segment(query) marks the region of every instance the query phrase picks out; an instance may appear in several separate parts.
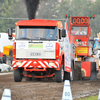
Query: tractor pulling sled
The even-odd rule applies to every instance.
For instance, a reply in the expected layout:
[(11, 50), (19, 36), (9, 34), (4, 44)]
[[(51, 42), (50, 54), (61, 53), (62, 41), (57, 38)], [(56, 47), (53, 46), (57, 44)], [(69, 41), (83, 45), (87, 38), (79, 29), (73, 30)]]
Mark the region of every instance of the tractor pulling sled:
[[(69, 28), (68, 30), (67, 23), (65, 23), (65, 26), (69, 37), (70, 49), (71, 68), (70, 75), (70, 79), (73, 80), (80, 80), (85, 79), (96, 80), (97, 78), (97, 73), (99, 69), (98, 62), (97, 57), (96, 59), (93, 55), (93, 46), (94, 44), (92, 40), (91, 42), (91, 30), (89, 20), (91, 18), (87, 16), (72, 16), (71, 15), (69, 24)], [(92, 16), (91, 17), (93, 18), (96, 16), (94, 15)], [(66, 15), (66, 17), (70, 17), (68, 16)]]

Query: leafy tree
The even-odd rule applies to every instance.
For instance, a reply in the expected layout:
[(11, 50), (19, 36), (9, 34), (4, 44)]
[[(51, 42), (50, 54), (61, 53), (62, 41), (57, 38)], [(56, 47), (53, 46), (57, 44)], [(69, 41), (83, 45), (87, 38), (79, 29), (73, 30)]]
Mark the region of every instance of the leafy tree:
[(26, 6), (21, 4), (23, 3), (24, 5), (23, 0), (19, 1), (21, 0), (4, 0), (4, 2), (2, 2), (0, 10), (0, 17), (2, 17), (0, 20), (0, 32), (6, 32), (9, 27), (15, 27), (15, 22), (18, 20), (14, 19), (16, 20), (12, 19), (13, 20), (9, 19), (3, 19), (6, 18), (23, 18), (23, 16), (27, 17), (27, 13), (23, 13), (26, 11), (25, 7)]
[(47, 19), (49, 19), (56, 18), (56, 14), (55, 14), (57, 10), (55, 10), (56, 7), (58, 3), (58, 0), (44, 0), (40, 2), (40, 4), (37, 15), (36, 14), (36, 18)]
[[(58, 2), (58, 0), (40, 0), (40, 3), (39, 8), (36, 15), (36, 18), (43, 19), (66, 19), (64, 18), (65, 14), (70, 14), (72, 16), (89, 16), (91, 14), (95, 14), (95, 19), (91, 19), (90, 22), (92, 30), (92, 35), (95, 36), (96, 36), (96, 33), (100, 32), (99, 24), (100, 22), (99, 17), (100, 19), (100, 10), (99, 10), (100, 8), (99, 3), (100, 5), (100, 0), (96, 0), (96, 2), (91, 2), (91, 0), (72, 0), (70, 3), (70, 0), (62, 0), (62, 2)], [(0, 0), (0, 32), (6, 32), (6, 30), (10, 27), (14, 27), (15, 25), (14, 23), (19, 20), (23, 20), (21, 19), (2, 19), (5, 18), (26, 18), (28, 19), (27, 11), (26, 8), (25, 3), (24, 1), (26, 0)], [(60, 20), (63, 22), (65, 21)], [(2, 17), (4, 18), (1, 18)], [(69, 20), (68, 21), (69, 23)]]

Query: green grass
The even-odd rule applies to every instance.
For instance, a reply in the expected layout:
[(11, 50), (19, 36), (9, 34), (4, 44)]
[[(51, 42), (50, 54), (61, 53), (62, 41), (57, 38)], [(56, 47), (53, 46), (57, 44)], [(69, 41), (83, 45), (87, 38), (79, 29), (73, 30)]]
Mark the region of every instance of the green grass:
[(74, 100), (98, 100), (98, 95), (94, 96), (88, 97), (85, 97), (77, 99)]

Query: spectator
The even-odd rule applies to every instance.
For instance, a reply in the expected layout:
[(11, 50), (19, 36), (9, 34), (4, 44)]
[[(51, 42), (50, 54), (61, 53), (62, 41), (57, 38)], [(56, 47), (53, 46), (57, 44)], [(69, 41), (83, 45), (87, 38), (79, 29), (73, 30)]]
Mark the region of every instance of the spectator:
[(87, 33), (85, 28), (83, 31), (84, 35), (88, 34)]

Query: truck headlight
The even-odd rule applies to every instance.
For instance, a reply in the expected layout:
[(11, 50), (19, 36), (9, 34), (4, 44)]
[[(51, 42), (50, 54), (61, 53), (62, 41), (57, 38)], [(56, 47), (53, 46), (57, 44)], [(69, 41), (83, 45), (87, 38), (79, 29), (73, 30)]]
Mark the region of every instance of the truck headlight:
[(49, 62), (49, 66), (54, 66), (55, 64), (53, 62)]
[(21, 61), (19, 61), (15, 64), (19, 66), (22, 64)]

